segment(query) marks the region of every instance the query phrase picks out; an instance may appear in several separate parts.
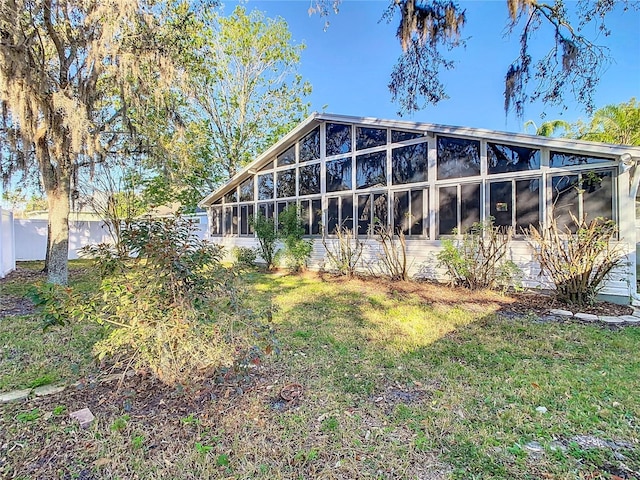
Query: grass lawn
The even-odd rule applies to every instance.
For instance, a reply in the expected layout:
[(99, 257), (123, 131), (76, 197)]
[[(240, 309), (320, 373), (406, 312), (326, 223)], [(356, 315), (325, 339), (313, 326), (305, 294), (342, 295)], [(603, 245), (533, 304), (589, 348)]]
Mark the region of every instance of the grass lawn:
[[(611, 328), (577, 323), (540, 322), (536, 316), (506, 314), (517, 299), (489, 292), (475, 293), (426, 284), (359, 280), (349, 281), (327, 277), (248, 273), (248, 301), (257, 309), (273, 304), (273, 323), (280, 350), (238, 376), (220, 378), (194, 390), (163, 387), (142, 373), (113, 382), (90, 382), (100, 371), (90, 360), (91, 343), (101, 334), (98, 328), (84, 325), (41, 332), (38, 319), (26, 309), (9, 310), (0, 320), (0, 390), (81, 379), (84, 383), (55, 396), (0, 405), (0, 478), (158, 479), (162, 478), (325, 479), (497, 479), (640, 479), (640, 327)], [(0, 283), (0, 294), (16, 303), (36, 274)], [(68, 417), (69, 412), (88, 406), (97, 418), (91, 427), (83, 430)], [(93, 272), (81, 263), (75, 264), (74, 281), (84, 288), (92, 288)], [(289, 402), (280, 397), (282, 387), (299, 383), (303, 395)]]

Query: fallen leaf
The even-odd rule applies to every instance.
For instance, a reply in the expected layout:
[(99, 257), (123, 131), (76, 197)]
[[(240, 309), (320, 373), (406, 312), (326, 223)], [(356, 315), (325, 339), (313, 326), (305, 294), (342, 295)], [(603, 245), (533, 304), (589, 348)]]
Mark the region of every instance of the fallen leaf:
[(535, 388), (540, 389), (540, 387), (537, 383), (533, 382), (530, 384)]
[(94, 466), (98, 468), (105, 466), (109, 464), (111, 460), (109, 458), (103, 457), (98, 459), (94, 462)]

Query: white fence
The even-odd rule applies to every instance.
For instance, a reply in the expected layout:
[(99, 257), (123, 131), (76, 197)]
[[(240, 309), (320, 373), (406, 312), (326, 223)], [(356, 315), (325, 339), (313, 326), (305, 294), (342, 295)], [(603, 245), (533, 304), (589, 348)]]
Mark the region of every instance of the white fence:
[(4, 278), (8, 273), (15, 269), (15, 263), (16, 259), (15, 252), (14, 225), (12, 212), (0, 208), (0, 278)]
[[(16, 260), (20, 261), (35, 260), (44, 260), (46, 255), (47, 233), (48, 220), (15, 219), (14, 223), (15, 227)], [(107, 242), (112, 240), (106, 227), (102, 221), (81, 221), (79, 222), (69, 222), (69, 259), (74, 259), (78, 258), (78, 250), (86, 245)]]
[[(13, 223), (15, 231), (15, 260), (19, 261), (38, 260), (44, 260), (46, 255), (47, 229), (48, 220), (20, 219), (15, 219)], [(71, 222), (69, 226), (69, 259), (78, 259), (78, 250), (87, 245), (112, 242), (109, 232), (103, 221), (99, 220)], [(197, 232), (202, 239), (207, 229), (206, 216), (197, 216), (194, 220), (199, 227)]]

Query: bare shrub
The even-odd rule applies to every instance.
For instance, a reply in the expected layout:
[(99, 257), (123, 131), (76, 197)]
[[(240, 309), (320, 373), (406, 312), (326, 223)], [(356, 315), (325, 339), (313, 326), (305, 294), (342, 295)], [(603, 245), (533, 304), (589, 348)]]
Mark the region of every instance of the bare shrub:
[(517, 266), (507, 257), (509, 243), (513, 235), (513, 227), (496, 227), (491, 220), (475, 223), (460, 239), (443, 239), (442, 244), (442, 250), (436, 255), (440, 266), (445, 268), (452, 284), (465, 287), (473, 290), (485, 288), (505, 288), (517, 280), (521, 273)]
[(351, 230), (342, 225), (335, 229), (336, 242), (327, 243), (326, 237), (323, 234), (322, 242), (326, 252), (332, 270), (350, 278), (354, 277), (363, 252), (364, 245)]
[(549, 276), (555, 287), (555, 297), (564, 302), (577, 305), (584, 305), (593, 303), (598, 292), (602, 289), (604, 281), (612, 270), (622, 263), (622, 255), (619, 245), (615, 244), (618, 230), (614, 221), (599, 217), (587, 222), (585, 217), (580, 220), (571, 214), (572, 221), (577, 229), (574, 234), (567, 225), (562, 230), (554, 219), (545, 227), (536, 228), (532, 226), (527, 232), (530, 244), (534, 247), (534, 255), (541, 268), (541, 272)]
[(406, 239), (404, 233), (400, 230), (395, 236), (391, 227), (377, 223), (372, 229), (372, 231), (381, 248), (380, 252), (376, 260), (376, 265), (379, 271), (393, 280), (407, 281), (409, 278), (409, 266), (406, 249)]

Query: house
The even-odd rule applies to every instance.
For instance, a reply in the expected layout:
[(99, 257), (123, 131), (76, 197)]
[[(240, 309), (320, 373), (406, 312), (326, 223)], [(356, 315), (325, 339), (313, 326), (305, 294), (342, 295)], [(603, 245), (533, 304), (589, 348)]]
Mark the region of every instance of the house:
[[(589, 218), (600, 216), (615, 220), (619, 227), (619, 239), (625, 258), (624, 266), (612, 274), (601, 294), (626, 303), (636, 297), (636, 231), (634, 201), (638, 187), (640, 148), (434, 124), (314, 113), (220, 188), (206, 197), (199, 205), (209, 212), (209, 238), (228, 246), (257, 246), (249, 219), (258, 213), (275, 218), (291, 202), (298, 205), (303, 218), (305, 233), (315, 242), (310, 266), (321, 266), (326, 251), (320, 239), (323, 233), (330, 239), (338, 224), (351, 228), (371, 245), (368, 255), (375, 255), (375, 240), (368, 238), (372, 222), (378, 220), (404, 232), (413, 273), (439, 275), (432, 262), (443, 238), (492, 216), (496, 225), (513, 226), (519, 234), (522, 229), (555, 216), (561, 224), (569, 222), (570, 213)], [(516, 235), (510, 247), (511, 258), (524, 270), (526, 287), (548, 287), (533, 259), (531, 247), (523, 235)]]

